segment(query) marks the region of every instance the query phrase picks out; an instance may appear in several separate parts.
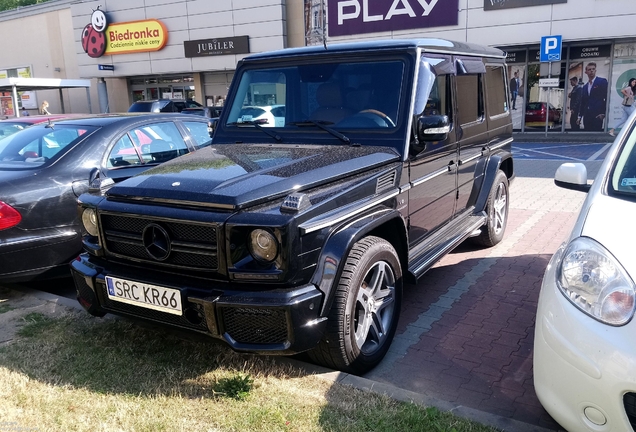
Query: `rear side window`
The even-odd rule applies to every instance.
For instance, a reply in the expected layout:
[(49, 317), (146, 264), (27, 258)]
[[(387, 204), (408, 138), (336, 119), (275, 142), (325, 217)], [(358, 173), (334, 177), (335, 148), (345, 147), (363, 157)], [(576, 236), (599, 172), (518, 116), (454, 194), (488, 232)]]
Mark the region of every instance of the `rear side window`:
[(482, 90), (481, 85), (481, 74), (463, 75), (456, 77), (457, 103), (458, 121), (463, 125), (475, 122), (482, 120), (484, 111)]
[(506, 83), (504, 70), (503, 66), (498, 65), (496, 66), (487, 66), (486, 71), (486, 84), (487, 104), (488, 114), (490, 118), (506, 113), (509, 109), (506, 94)]
[(175, 158), (188, 152), (188, 148), (181, 134), (176, 126), (173, 122), (163, 122), (142, 126), (131, 130), (126, 134), (121, 137), (113, 147), (108, 157), (107, 166), (111, 168), (149, 163), (160, 163)]
[(208, 127), (207, 123), (199, 122), (184, 122), (185, 127), (187, 128), (195, 142), (196, 148), (201, 148), (209, 145), (212, 143), (212, 139), (210, 136), (210, 131)]
[(141, 165), (142, 162), (139, 156), (139, 147), (136, 147), (128, 134), (122, 136), (113, 147), (108, 157), (107, 163), (107, 167), (111, 168), (134, 165)]

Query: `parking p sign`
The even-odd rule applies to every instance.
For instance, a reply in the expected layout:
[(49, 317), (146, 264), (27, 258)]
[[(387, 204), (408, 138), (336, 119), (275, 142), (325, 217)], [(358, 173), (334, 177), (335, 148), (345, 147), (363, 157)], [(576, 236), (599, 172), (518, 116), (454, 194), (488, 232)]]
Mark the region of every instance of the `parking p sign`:
[(544, 36), (541, 38), (540, 59), (541, 62), (550, 62), (561, 61), (562, 41), (562, 35), (557, 35), (555, 36)]

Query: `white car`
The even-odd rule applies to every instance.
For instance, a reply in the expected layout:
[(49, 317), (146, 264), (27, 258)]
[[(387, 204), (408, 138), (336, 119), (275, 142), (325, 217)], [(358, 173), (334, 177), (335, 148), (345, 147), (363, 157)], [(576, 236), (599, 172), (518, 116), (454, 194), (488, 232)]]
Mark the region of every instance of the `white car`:
[(551, 416), (568, 431), (625, 432), (636, 430), (636, 321), (634, 317), (636, 301), (636, 228), (632, 224), (636, 222), (636, 116), (632, 116), (628, 124), (616, 139), (592, 185), (587, 185), (587, 170), (583, 164), (564, 164), (555, 173), (555, 184), (567, 188), (589, 192), (571, 235), (552, 258), (544, 275), (537, 311), (534, 346), (534, 385), (539, 400)]
[(285, 105), (269, 105), (267, 106), (243, 106), (239, 114), (238, 123), (256, 121), (262, 120), (261, 126), (268, 127), (285, 127)]

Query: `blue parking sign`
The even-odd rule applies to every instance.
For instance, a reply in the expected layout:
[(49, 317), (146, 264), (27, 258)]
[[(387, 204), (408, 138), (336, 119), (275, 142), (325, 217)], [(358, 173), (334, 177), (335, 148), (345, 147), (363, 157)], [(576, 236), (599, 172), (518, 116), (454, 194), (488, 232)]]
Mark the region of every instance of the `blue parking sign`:
[(561, 61), (562, 41), (562, 35), (555, 35), (553, 36), (544, 36), (541, 38), (540, 59), (541, 62), (552, 62)]

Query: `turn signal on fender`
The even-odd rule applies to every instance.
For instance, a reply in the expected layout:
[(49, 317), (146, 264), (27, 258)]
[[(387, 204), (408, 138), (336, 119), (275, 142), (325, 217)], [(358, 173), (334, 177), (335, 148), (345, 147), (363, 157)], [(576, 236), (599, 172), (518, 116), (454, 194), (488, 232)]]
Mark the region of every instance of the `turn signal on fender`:
[(10, 228), (20, 223), (21, 219), (20, 213), (12, 207), (5, 203), (0, 200), (0, 230)]

